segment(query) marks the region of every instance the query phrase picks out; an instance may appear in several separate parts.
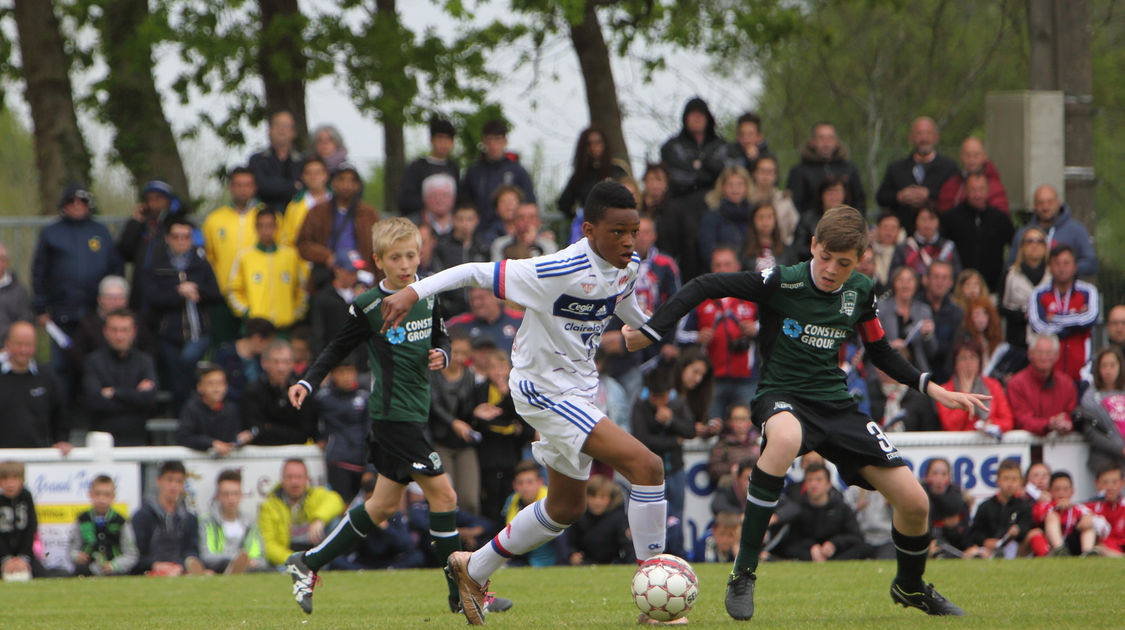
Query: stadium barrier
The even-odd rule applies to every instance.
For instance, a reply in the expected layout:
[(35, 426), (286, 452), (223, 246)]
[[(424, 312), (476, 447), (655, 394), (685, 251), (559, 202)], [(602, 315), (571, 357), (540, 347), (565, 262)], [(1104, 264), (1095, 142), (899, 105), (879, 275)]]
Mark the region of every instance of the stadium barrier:
[[(1095, 494), (1094, 478), (1087, 467), (1090, 446), (1078, 435), (1050, 439), (1040, 438), (1024, 431), (1009, 431), (1000, 442), (980, 433), (971, 432), (903, 432), (890, 434), (889, 439), (896, 446), (909, 467), (920, 479), (931, 459), (941, 457), (950, 460), (953, 483), (958, 484), (978, 502), (996, 493), (996, 473), (999, 463), (1008, 458), (1016, 458), (1024, 471), (1032, 460), (1033, 449), (1041, 449), (1043, 459), (1053, 470), (1065, 470), (1073, 476), (1076, 499), (1083, 500)], [(707, 470), (709, 447), (705, 442), (695, 440), (685, 444), (684, 464), (687, 477), (684, 512), (685, 547), (690, 550), (705, 535), (713, 520), (710, 505), (715, 486), (711, 483)], [(789, 473), (790, 480), (802, 479), (799, 463), (795, 462)], [(833, 467), (829, 465), (837, 485), (842, 488)]]
[(182, 460), (186, 468), (185, 501), (190, 509), (202, 514), (210, 508), (218, 475), (224, 469), (233, 468), (242, 471), (243, 509), (247, 514), (256, 514), (260, 505), (280, 480), (281, 465), (287, 458), (300, 458), (306, 462), (312, 482), (317, 485), (326, 485), (326, 471), (322, 450), (312, 445), (272, 446), (268, 447), (246, 446), (226, 457), (219, 457), (178, 446), (113, 447), (111, 435), (90, 432), (86, 447), (75, 447), (64, 459), (57, 449), (0, 449), (0, 461), (13, 460), (26, 463), (25, 484), (35, 499), (45, 566), (72, 570), (67, 551), (67, 543), (76, 517), (90, 506), (89, 485), (96, 476), (105, 474), (114, 479), (116, 487), (115, 510), (130, 516), (140, 507), (142, 501), (154, 499), (156, 474), (161, 461)]
[[(26, 485), (35, 499), (47, 567), (70, 568), (65, 547), (76, 516), (89, 507), (89, 484), (96, 475), (107, 474), (115, 480), (117, 488), (116, 506), (123, 514), (132, 514), (144, 499), (154, 496), (156, 472), (161, 461), (182, 459), (187, 470), (186, 499), (188, 507), (200, 513), (209, 509), (215, 490), (215, 482), (221, 470), (233, 468), (243, 471), (243, 511), (254, 514), (279, 480), (282, 462), (288, 458), (301, 458), (307, 463), (314, 485), (326, 484), (326, 471), (322, 451), (314, 445), (244, 447), (224, 458), (177, 446), (113, 447), (110, 435), (93, 432), (88, 435), (87, 446), (74, 448), (64, 459), (56, 449), (0, 449), (0, 460), (14, 460), (26, 463)], [(1083, 499), (1094, 494), (1094, 481), (1086, 466), (1089, 447), (1078, 435), (1047, 440), (1022, 431), (1011, 431), (999, 442), (975, 432), (923, 432), (891, 434), (890, 438), (914, 473), (920, 474), (932, 458), (943, 457), (951, 461), (953, 481), (979, 500), (996, 493), (996, 469), (1002, 460), (1016, 457), (1024, 470), (1032, 459), (1033, 449), (1042, 449), (1042, 458), (1054, 470), (1066, 470), (1074, 476), (1075, 496)], [(685, 444), (684, 462), (687, 478), (684, 515), (685, 547), (691, 551), (713, 522), (710, 504), (714, 488), (706, 471), (710, 442), (694, 440)], [(800, 479), (796, 462), (789, 476)]]

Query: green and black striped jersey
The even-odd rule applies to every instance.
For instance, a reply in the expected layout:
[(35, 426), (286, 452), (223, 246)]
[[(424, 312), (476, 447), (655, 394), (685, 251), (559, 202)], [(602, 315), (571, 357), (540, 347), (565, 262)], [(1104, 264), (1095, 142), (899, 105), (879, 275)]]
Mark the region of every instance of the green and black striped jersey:
[(392, 294), (379, 285), (357, 297), (348, 308), (349, 317), (345, 325), (320, 354), (305, 376), (304, 383), (312, 389), (359, 344), (365, 342), (372, 376), (372, 390), (369, 397), (369, 417), (373, 420), (427, 423), (430, 409), (429, 351), (436, 348), (443, 352), (448, 364), (450, 343), (441, 314), (437, 296), (420, 299), (399, 325), (380, 335), (383, 322), (380, 306), (383, 299)]
[(759, 340), (763, 361), (757, 395), (780, 392), (821, 400), (849, 400), (845, 374), (839, 367), (839, 349), (857, 331), (875, 362), (894, 378), (918, 388), (922, 374), (891, 349), (884, 339), (877, 319), (873, 281), (855, 271), (836, 292), (826, 293), (816, 287), (810, 272), (810, 261), (791, 266), (776, 267), (757, 272), (706, 274), (690, 282), (657, 311), (641, 331), (655, 341), (671, 331), (679, 320), (704, 300), (730, 296), (756, 302), (759, 306), (760, 323)]

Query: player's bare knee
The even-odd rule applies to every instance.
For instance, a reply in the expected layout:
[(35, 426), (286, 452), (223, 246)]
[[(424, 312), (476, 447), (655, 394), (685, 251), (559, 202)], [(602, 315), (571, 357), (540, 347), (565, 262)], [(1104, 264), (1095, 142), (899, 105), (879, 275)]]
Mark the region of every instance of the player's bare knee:
[(450, 487), (438, 489), (429, 494), (433, 496), (427, 496), (427, 501), (429, 502), (431, 511), (438, 512), (448, 512), (456, 510), (457, 504), (457, 494), (451, 486)]
[(912, 524), (923, 523), (928, 523), (929, 513), (929, 503), (927, 495), (923, 492), (919, 493), (909, 493), (899, 498), (894, 507), (898, 515), (907, 522)]
[(663, 460), (657, 455), (646, 449), (643, 453), (638, 454), (630, 463), (629, 469), (622, 472), (631, 484), (640, 485), (659, 485), (664, 482), (664, 469)]

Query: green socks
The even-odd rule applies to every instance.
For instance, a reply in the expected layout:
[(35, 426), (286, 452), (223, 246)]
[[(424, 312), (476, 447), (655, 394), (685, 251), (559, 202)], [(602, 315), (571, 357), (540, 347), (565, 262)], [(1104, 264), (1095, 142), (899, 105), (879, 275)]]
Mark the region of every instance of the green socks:
[[(461, 551), (461, 540), (456, 527), (456, 511), (447, 512), (430, 512), (430, 533), (433, 540), (434, 552), (440, 564), (444, 566), (449, 555), (456, 551)], [(460, 597), (456, 583), (447, 577), (447, 583), (451, 600)]]
[(756, 466), (752, 471), (741, 531), (739, 551), (735, 563), (735, 571), (752, 572), (756, 570), (763, 541), (772, 515), (776, 507), (786, 478), (768, 474)]
[(354, 546), (377, 526), (367, 512), (364, 504), (360, 504), (347, 512), (337, 526), (319, 545), (305, 552), (304, 559), (307, 566), (315, 572)]

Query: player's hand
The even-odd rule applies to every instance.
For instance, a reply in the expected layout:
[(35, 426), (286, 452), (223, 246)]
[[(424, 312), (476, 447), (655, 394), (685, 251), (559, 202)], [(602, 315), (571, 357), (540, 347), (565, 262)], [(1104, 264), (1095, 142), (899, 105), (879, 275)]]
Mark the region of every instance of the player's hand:
[(288, 391), (288, 397), (291, 404), (297, 409), (301, 409), (303, 402), (310, 392), (302, 384), (293, 384)]
[(419, 299), (417, 292), (412, 287), (408, 286), (396, 293), (383, 299), (380, 305), (382, 316), (384, 321), (379, 334), (384, 334), (393, 326), (398, 326)]
[(959, 409), (972, 412), (975, 408), (987, 413), (988, 409), (986, 401), (991, 400), (992, 396), (972, 393), (952, 392), (935, 383), (930, 382), (926, 393), (937, 402), (949, 409)]
[(430, 370), (434, 371), (443, 369), (447, 366), (445, 353), (437, 349), (430, 349), (428, 355), (428, 366)]
[(627, 325), (623, 325), (622, 332), (625, 339), (625, 343), (627, 351), (638, 351), (651, 345), (652, 341), (645, 335), (638, 330), (634, 329)]

